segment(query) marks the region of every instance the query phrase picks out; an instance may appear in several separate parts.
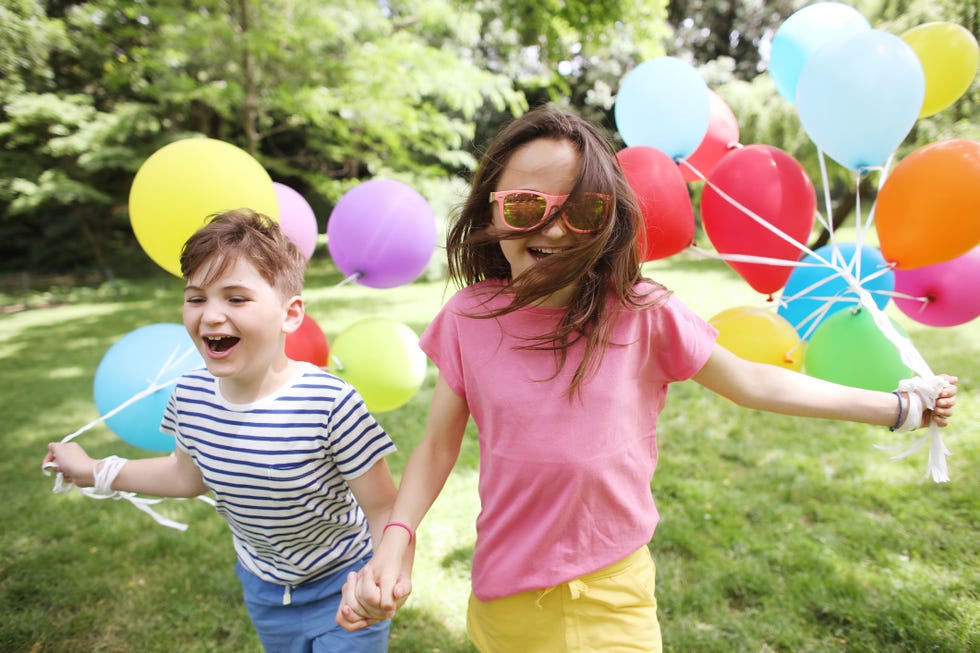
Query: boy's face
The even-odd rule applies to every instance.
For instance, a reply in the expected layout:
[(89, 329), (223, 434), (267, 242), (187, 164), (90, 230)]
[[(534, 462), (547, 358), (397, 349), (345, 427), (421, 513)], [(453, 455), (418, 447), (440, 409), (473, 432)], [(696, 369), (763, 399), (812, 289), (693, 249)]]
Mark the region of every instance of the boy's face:
[(298, 297), (286, 297), (261, 276), (246, 259), (240, 257), (230, 263), (224, 273), (209, 283), (205, 282), (210, 265), (206, 265), (188, 278), (184, 293), (183, 322), (212, 374), (242, 389), (262, 390), (264, 382), (287, 362), (284, 351), (286, 334), (296, 329), (303, 317), (302, 302)]

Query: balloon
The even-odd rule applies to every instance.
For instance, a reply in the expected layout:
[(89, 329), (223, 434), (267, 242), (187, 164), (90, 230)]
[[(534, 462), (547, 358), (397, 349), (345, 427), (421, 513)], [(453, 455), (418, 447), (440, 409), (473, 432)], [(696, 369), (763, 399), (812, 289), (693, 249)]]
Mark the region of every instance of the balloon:
[(900, 270), (930, 265), (957, 257), (973, 249), (980, 241), (980, 140), (954, 139), (934, 143), (921, 147), (902, 160), (887, 178), (878, 195), (875, 210), (875, 223), (882, 252), (886, 260), (895, 264)]
[(767, 310), (743, 306), (723, 310), (708, 321), (717, 328), (719, 333), (717, 343), (744, 359), (783, 367), (799, 372), (803, 366), (803, 343), (791, 324), (777, 314)]
[(666, 154), (654, 148), (645, 146), (636, 146), (623, 149), (617, 155), (627, 180), (639, 202), (645, 226), (645, 235), (640, 244), (646, 261), (668, 257), (681, 251), (691, 244), (694, 236), (695, 224), (689, 192), (676, 164)]
[(273, 182), (279, 209), (279, 220), (280, 228), (299, 249), (307, 260), (311, 258), (315, 249), (318, 232), (318, 228), (315, 215), (309, 204), (301, 194), (289, 187), (278, 182)]
[[(704, 189), (701, 201), (702, 223), (711, 242), (720, 253), (749, 255), (795, 261), (799, 258), (800, 248), (784, 240), (748, 216), (742, 208), (734, 205), (722, 196), (722, 192), (798, 243), (804, 243), (811, 232), (815, 216), (816, 198), (812, 183), (801, 165), (787, 153), (769, 145), (751, 145), (730, 153), (719, 162)], [(725, 261), (757, 291), (768, 294), (779, 290), (786, 282), (793, 267), (782, 265)]]
[(179, 258), (186, 240), (205, 224), (208, 215), (238, 208), (249, 208), (277, 220), (279, 216), (278, 203), (272, 181), (265, 169), (248, 153), (233, 145), (219, 140), (204, 138), (192, 138), (171, 143), (159, 149), (141, 165), (132, 182), (129, 198), (130, 221), (138, 242), (152, 260), (170, 273), (181, 277)]
[(327, 339), (317, 322), (307, 313), (297, 330), (287, 334), (285, 345), (285, 352), (287, 357), (293, 360), (309, 362), (320, 367), (326, 367), (328, 363), (329, 348)]
[(393, 180), (376, 179), (361, 183), (344, 194), (331, 212), (327, 228), (328, 248), (336, 265), (346, 276), (357, 275), (357, 283), (374, 288), (391, 288), (408, 283), (416, 279), (426, 267), (434, 250), (437, 236), (434, 216), (431, 208), (422, 195), (406, 184)]
[(829, 42), (849, 34), (870, 30), (871, 26), (867, 19), (854, 8), (838, 2), (820, 2), (805, 7), (793, 13), (779, 26), (773, 38), (768, 66), (770, 75), (779, 94), (791, 103), (795, 103), (798, 79), (805, 64), (816, 51)]
[(418, 337), (408, 325), (386, 318), (368, 318), (359, 321), (347, 328), (334, 339), (331, 356), (336, 368), (335, 373), (357, 389), (370, 412), (382, 412), (396, 409), (406, 403), (416, 394), (424, 380), (426, 369), (426, 357), (418, 345)]
[(709, 121), (707, 131), (703, 139), (696, 149), (686, 160), (689, 165), (699, 172), (702, 176), (698, 175), (686, 165), (679, 165), (683, 177), (686, 182), (698, 181), (709, 176), (720, 159), (735, 148), (738, 144), (740, 136), (738, 124), (733, 112), (719, 95), (709, 89)]
[(842, 267), (855, 277), (861, 287), (870, 292), (875, 303), (879, 308), (885, 309), (895, 285), (895, 275), (887, 266), (879, 250), (869, 245), (859, 246), (855, 243), (838, 243), (824, 246), (816, 250), (815, 254), (804, 257), (801, 265), (793, 269), (783, 291), (778, 313), (788, 321), (804, 339), (809, 339), (814, 330), (829, 316), (845, 308), (852, 308), (859, 303), (856, 293), (834, 268), (821, 263), (820, 259)]
[(918, 298), (926, 298), (925, 302), (915, 299), (895, 297), (895, 304), (906, 316), (920, 323), (932, 326), (945, 327), (964, 324), (980, 316), (980, 293), (976, 285), (980, 278), (980, 248), (975, 248), (962, 256), (937, 264), (909, 270), (896, 270), (895, 275), (895, 289), (897, 293)]
[(907, 43), (898, 37), (879, 29), (852, 34), (830, 42), (815, 52), (802, 69), (797, 85), (797, 109), (804, 129), (813, 142), (837, 162), (853, 170), (883, 165), (910, 131), (921, 109), (925, 91), (925, 81), (922, 67), (915, 53)]
[(710, 105), (707, 85), (694, 67), (679, 59), (671, 57), (660, 57), (641, 62), (623, 78), (614, 104), (614, 114), (617, 128), (627, 146), (650, 146), (659, 149), (672, 158), (684, 157), (694, 152), (706, 133), (708, 126)]
[[(110, 347), (99, 363), (94, 380), (94, 400), (100, 415), (105, 415), (155, 384), (164, 385), (191, 370), (203, 367), (205, 363), (183, 325), (162, 323), (145, 326), (128, 333)], [(106, 421), (107, 426), (121, 439), (134, 446), (152, 451), (167, 452), (175, 450), (175, 442), (172, 436), (161, 433), (159, 429), (172, 388), (172, 384), (160, 388), (126, 407)]]
[(921, 25), (905, 32), (900, 36), (915, 52), (924, 70), (925, 82), (925, 97), (918, 117), (931, 116), (953, 104), (970, 86), (976, 74), (980, 57), (977, 40), (970, 31), (960, 25), (944, 22), (935, 22)]
[[(822, 323), (814, 333), (806, 349), (805, 370), (808, 375), (849, 386), (881, 391), (890, 391), (896, 388), (900, 380), (913, 376), (913, 371), (902, 362), (898, 349), (878, 328), (869, 312), (864, 309), (852, 309), (837, 312)], [(896, 330), (904, 336), (904, 331), (893, 321)]]

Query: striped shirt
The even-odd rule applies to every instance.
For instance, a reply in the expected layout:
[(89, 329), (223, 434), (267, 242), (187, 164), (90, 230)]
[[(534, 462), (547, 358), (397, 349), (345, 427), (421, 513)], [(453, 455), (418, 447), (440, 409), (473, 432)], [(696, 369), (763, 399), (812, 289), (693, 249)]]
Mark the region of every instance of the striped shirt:
[(346, 482), (367, 472), (379, 459), (395, 450), (393, 442), (365, 407), (360, 395), (345, 381), (306, 363), (300, 373), (277, 392), (252, 404), (230, 404), (219, 392), (216, 378), (204, 368), (184, 374), (171, 396), (161, 424), (161, 431), (175, 436), (177, 447), (189, 454), (200, 469), (205, 483), (214, 494), (217, 510), (229, 524), (237, 556), (246, 569), (266, 581), (284, 585), (294, 585), (326, 576), (364, 557), (372, 549), (367, 522)]

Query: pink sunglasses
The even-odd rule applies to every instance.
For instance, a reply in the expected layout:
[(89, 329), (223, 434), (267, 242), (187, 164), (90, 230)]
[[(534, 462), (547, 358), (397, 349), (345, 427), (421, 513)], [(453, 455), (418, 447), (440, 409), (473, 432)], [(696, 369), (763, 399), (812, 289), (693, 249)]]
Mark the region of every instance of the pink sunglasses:
[(586, 234), (598, 232), (603, 226), (608, 216), (610, 196), (602, 194), (587, 192), (569, 201), (570, 195), (553, 195), (531, 190), (502, 190), (490, 193), (489, 202), (496, 204), (499, 216), (505, 225), (516, 231), (529, 231), (541, 225), (550, 217), (554, 208), (559, 208), (562, 220), (568, 229), (576, 233)]

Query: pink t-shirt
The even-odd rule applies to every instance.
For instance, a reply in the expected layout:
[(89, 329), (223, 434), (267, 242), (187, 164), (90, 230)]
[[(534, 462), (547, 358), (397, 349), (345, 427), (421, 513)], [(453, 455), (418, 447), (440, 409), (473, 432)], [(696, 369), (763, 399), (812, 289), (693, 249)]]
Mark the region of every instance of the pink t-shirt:
[[(488, 293), (501, 287), (502, 281), (485, 281), (458, 292), (439, 313), (421, 337), (421, 345), (452, 389), (466, 400), (479, 432), (481, 503), (472, 571), (473, 594), (485, 601), (534, 589), (551, 587), (612, 564), (650, 541), (659, 518), (649, 486), (657, 463), (656, 425), (670, 382), (687, 379), (699, 371), (710, 355), (718, 332), (672, 296), (643, 310), (620, 309), (611, 341), (624, 346), (608, 346), (598, 372), (584, 381), (581, 398), (563, 395), (585, 349), (581, 341), (572, 347), (563, 370), (553, 380), (556, 362), (553, 352), (520, 350), (522, 336), (549, 332), (565, 309), (530, 307), (493, 319), (466, 317), (507, 304), (506, 295), (487, 301)], [(646, 283), (639, 290), (658, 290), (655, 285)]]

